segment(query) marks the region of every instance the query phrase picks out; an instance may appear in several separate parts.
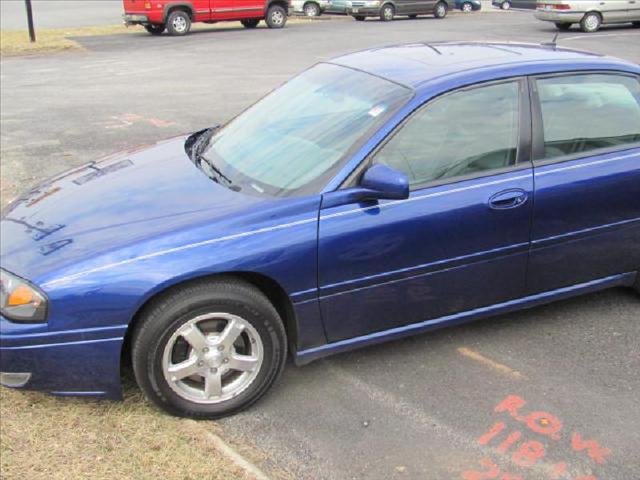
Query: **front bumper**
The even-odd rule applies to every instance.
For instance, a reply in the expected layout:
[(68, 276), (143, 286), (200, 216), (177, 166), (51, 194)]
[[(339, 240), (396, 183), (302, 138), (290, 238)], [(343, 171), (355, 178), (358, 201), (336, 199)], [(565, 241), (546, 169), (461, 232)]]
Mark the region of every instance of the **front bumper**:
[(577, 23), (581, 21), (585, 13), (580, 12), (562, 11), (548, 11), (539, 9), (535, 11), (534, 15), (538, 20), (555, 22), (556, 23)]
[(140, 25), (150, 23), (149, 19), (147, 15), (137, 14), (123, 14), (123, 23), (126, 25)]
[(107, 327), (51, 332), (34, 331), (34, 325), (13, 323), (0, 316), (0, 383), (7, 387), (40, 390), (59, 395), (93, 396), (116, 399), (121, 398), (120, 365), (120, 358), (126, 326)]

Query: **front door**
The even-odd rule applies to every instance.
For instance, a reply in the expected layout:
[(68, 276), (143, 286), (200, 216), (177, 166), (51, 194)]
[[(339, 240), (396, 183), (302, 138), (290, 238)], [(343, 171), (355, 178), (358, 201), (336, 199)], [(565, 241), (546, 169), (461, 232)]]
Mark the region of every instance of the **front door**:
[(535, 182), (536, 188), (528, 287), (530, 293), (542, 292), (605, 278), (612, 275), (640, 271), (640, 84), (637, 76), (609, 74), (572, 74), (537, 78), (533, 83), (536, 100), (534, 111), (536, 138)]
[(321, 209), (319, 224), (319, 278), (321, 311), (329, 341), (336, 341), (432, 319), (451, 320), (443, 317), (519, 297), (524, 293), (531, 219), (533, 180), (529, 156), (530, 120), (527, 87), (524, 80), (513, 80), (455, 91), (432, 100), (410, 117), (378, 151), (371, 155), (369, 162), (385, 164), (403, 172), (409, 177), (412, 191), (408, 200), (355, 204)]

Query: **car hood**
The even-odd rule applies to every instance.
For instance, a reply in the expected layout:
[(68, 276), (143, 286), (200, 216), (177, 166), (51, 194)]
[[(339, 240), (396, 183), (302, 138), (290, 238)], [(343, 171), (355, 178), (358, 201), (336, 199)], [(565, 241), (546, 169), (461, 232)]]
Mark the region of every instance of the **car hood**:
[(193, 164), (184, 149), (186, 136), (163, 142), (142, 150), (123, 152), (65, 173), (46, 182), (14, 202), (3, 212), (1, 223), (0, 260), (3, 267), (22, 277), (35, 281), (41, 276), (62, 267), (151, 238), (193, 226), (206, 224), (224, 216), (236, 215), (240, 211), (271, 200), (232, 191), (214, 182)]

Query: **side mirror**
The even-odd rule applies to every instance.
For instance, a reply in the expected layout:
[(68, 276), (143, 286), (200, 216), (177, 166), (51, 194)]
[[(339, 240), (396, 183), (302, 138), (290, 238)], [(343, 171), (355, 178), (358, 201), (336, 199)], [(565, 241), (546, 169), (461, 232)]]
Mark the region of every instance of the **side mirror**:
[(385, 199), (405, 199), (409, 197), (409, 183), (405, 174), (385, 165), (376, 164), (369, 167), (362, 176), (359, 185), (355, 187), (331, 192), (323, 195), (322, 208), (326, 208), (358, 202), (370, 200)]
[(375, 164), (367, 169), (361, 179), (360, 183), (360, 187), (370, 191), (373, 198), (380, 199), (406, 199), (409, 195), (409, 183), (405, 174), (385, 165), (379, 164)]

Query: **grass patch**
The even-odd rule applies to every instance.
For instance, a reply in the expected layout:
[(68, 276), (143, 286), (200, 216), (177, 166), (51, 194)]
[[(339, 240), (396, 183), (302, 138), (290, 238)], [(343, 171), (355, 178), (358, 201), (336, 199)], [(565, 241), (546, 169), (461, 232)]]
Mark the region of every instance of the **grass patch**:
[(54, 480), (76, 478), (109, 479), (217, 479), (226, 480), (247, 478), (244, 473), (215, 450), (204, 434), (204, 430), (218, 432), (215, 422), (197, 422), (171, 417), (150, 406), (135, 387), (129, 385), (126, 389), (125, 402), (117, 402), (53, 397), (45, 394), (0, 388), (0, 478), (7, 479)]
[(79, 44), (68, 38), (69, 37), (91, 36), (121, 34), (125, 34), (135, 32), (135, 29), (128, 29), (122, 25), (112, 25), (108, 26), (104, 26), (58, 29), (36, 29), (36, 42), (30, 42), (27, 30), (0, 30), (0, 55), (5, 56), (25, 55), (34, 54), (51, 53), (77, 49), (82, 49)]
[[(73, 37), (147, 33), (141, 26), (133, 26), (128, 28), (122, 25), (56, 29), (36, 29), (36, 42), (30, 42), (27, 30), (0, 30), (0, 56), (11, 56), (44, 54), (83, 49), (80, 45), (68, 37)], [(237, 22), (220, 22), (214, 24), (194, 23), (191, 30), (198, 31), (221, 28), (228, 28)], [(303, 17), (290, 17), (288, 22), (297, 23), (307, 23), (314, 20)], [(260, 25), (264, 27), (264, 22)]]

